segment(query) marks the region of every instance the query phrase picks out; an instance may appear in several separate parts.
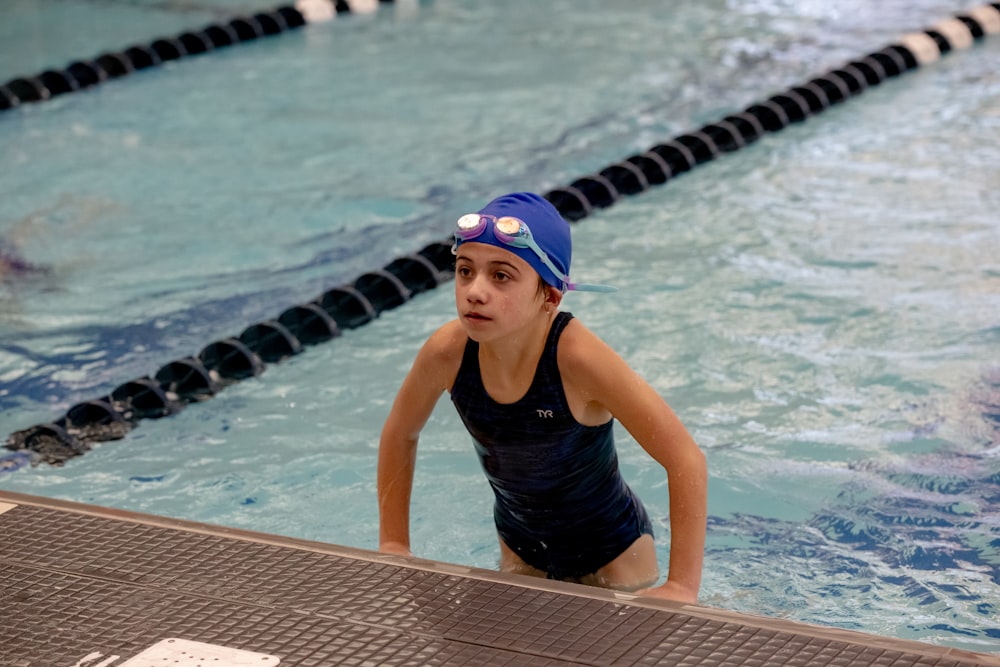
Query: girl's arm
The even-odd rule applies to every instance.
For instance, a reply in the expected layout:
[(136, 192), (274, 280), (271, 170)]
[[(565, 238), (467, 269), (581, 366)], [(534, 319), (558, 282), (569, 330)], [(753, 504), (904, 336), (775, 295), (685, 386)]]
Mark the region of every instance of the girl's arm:
[(707, 520), (707, 468), (704, 455), (678, 417), (653, 388), (631, 368), (616, 352), (578, 321), (573, 320), (560, 339), (560, 364), (565, 383), (568, 379), (591, 410), (606, 409), (622, 424), (642, 447), (666, 470), (668, 481), (671, 535), (669, 571), (666, 583), (656, 588), (648, 589), (645, 593), (687, 602), (696, 602), (701, 580)]
[(380, 552), (411, 556), (409, 541), (409, 507), (419, 434), (433, 410), (440, 395), (451, 387), (460, 365), (465, 336), (457, 322), (452, 322), (443, 326), (430, 337), (420, 350), (396, 397), (382, 430), (380, 440), (377, 477), (380, 524), (379, 548)]

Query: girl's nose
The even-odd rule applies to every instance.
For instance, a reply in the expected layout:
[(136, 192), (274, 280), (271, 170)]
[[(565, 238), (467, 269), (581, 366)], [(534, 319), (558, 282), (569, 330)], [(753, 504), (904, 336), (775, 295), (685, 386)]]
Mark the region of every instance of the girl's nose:
[(488, 293), (482, 275), (476, 275), (473, 279), (468, 282), (466, 287), (465, 294), (467, 301), (472, 302), (484, 302)]

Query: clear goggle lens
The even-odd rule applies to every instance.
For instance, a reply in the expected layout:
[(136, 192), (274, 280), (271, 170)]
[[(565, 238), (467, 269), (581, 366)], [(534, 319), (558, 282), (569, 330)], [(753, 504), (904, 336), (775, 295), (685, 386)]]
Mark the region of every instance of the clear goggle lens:
[(457, 225), (462, 232), (481, 232), (489, 220), (494, 220), (494, 226), (496, 230), (505, 235), (510, 236), (524, 236), (528, 227), (519, 219), (511, 216), (506, 216), (494, 219), (490, 217), (477, 214), (466, 214), (459, 218)]

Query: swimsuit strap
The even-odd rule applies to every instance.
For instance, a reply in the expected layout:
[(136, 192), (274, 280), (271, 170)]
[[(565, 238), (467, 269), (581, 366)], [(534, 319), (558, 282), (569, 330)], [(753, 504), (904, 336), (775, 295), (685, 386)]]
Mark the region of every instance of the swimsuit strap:
[(526, 395), (530, 395), (539, 392), (559, 397), (560, 401), (568, 408), (559, 368), (557, 351), (559, 338), (565, 328), (574, 317), (570, 312), (559, 312), (551, 324), (543, 351), (538, 363), (531, 385)]

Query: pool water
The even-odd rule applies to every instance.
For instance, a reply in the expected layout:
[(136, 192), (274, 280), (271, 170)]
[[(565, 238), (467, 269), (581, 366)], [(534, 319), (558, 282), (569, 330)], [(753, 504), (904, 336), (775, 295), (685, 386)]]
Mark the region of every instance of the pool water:
[[(506, 190), (549, 190), (806, 80), (970, 6), (935, 2), (634, 2), (612, 8), (592, 0), (490, 3), (470, 0), (404, 3), (174, 63), (0, 116), (0, 139), (9, 167), (0, 183), (0, 248), (39, 268), (0, 281), (0, 429), (4, 434), (59, 417), (70, 405), (88, 400), (447, 235), (454, 219)], [(994, 37), (864, 93), (856, 99), (583, 220), (574, 227), (574, 279), (618, 285), (617, 295), (570, 294), (563, 303), (645, 375), (677, 411), (708, 455), (710, 521), (701, 601), (707, 605), (1000, 653), (1000, 227), (1000, 42)], [(448, 283), (170, 418), (144, 421), (130, 434), (57, 467), (41, 466), (0, 474), (0, 488), (359, 547), (376, 547), (375, 464), (378, 433), (400, 382), (422, 341), (455, 311)], [(268, 6), (233, 2), (13, 1), (0, 8), (5, 80)], [(419, 556), (484, 567), (497, 563), (490, 494), (462, 425), (445, 398), (422, 434), (413, 501), (413, 548)], [(622, 430), (617, 432), (624, 473), (654, 515), (664, 571), (669, 540), (665, 475)]]

